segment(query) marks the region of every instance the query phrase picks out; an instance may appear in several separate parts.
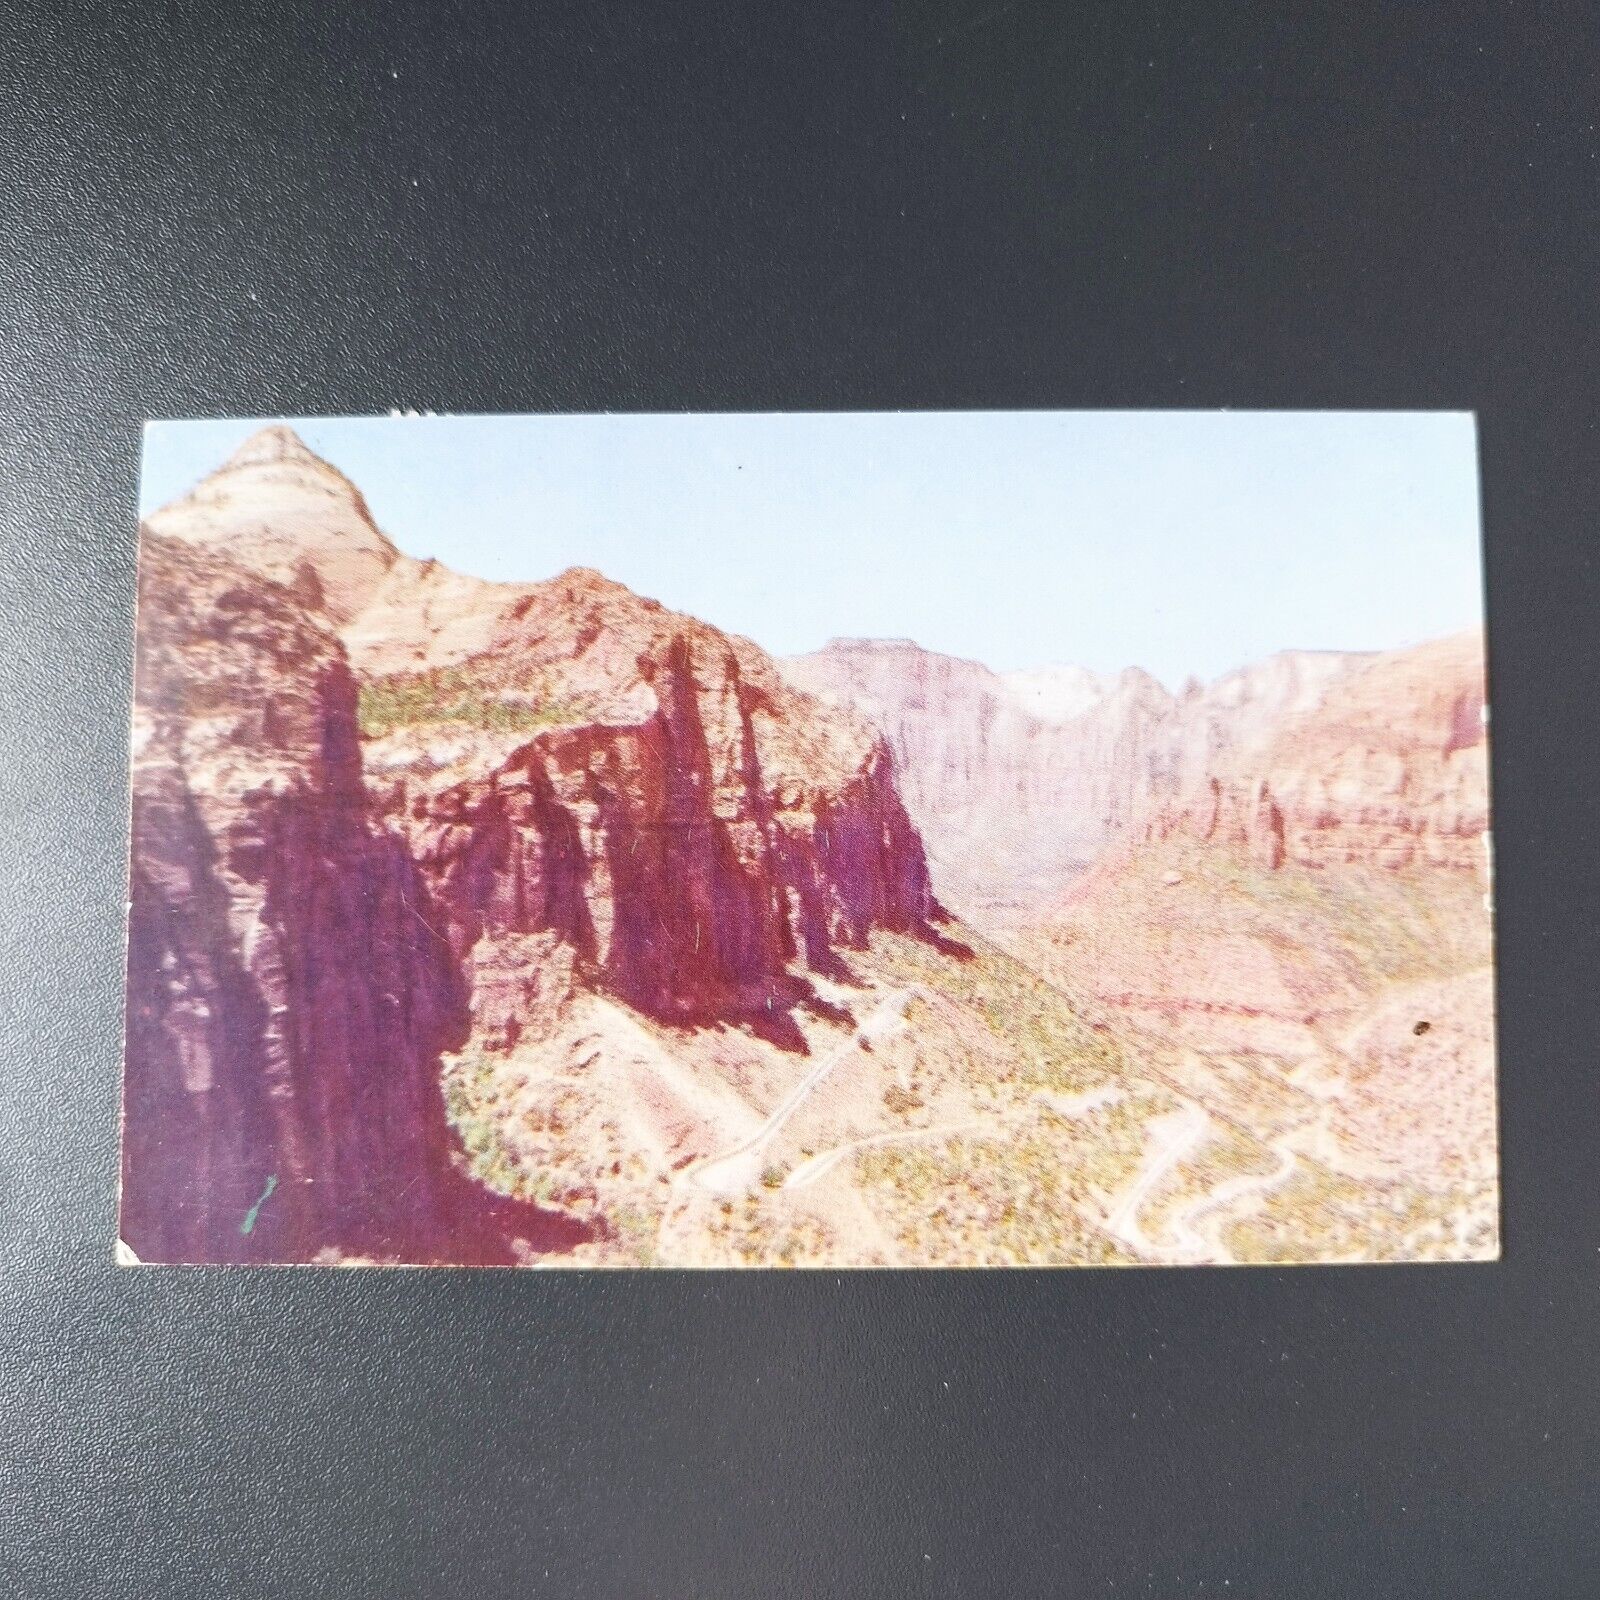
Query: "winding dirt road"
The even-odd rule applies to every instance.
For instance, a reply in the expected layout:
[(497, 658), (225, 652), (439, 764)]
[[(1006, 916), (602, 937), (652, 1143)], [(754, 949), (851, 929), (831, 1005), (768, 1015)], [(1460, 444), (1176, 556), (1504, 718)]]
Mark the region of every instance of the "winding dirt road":
[(1159, 1258), (1173, 1254), (1146, 1236), (1139, 1221), (1139, 1213), (1148, 1198), (1175, 1168), (1198, 1148), (1209, 1131), (1210, 1118), (1204, 1110), (1190, 1101), (1180, 1111), (1155, 1119), (1150, 1130), (1155, 1133), (1154, 1143), (1132, 1183), (1125, 1189), (1103, 1224), (1106, 1229), (1139, 1255)]
[(889, 993), (845, 1041), (807, 1073), (755, 1133), (735, 1147), (685, 1170), (684, 1181), (708, 1192), (728, 1197), (749, 1191), (760, 1179), (765, 1153), (789, 1121), (829, 1075), (844, 1060), (859, 1047), (889, 1037), (907, 1027), (903, 1011), (918, 991), (910, 986)]
[[(948, 1138), (967, 1132), (989, 1136), (1036, 1118), (1036, 1110), (1025, 1115), (993, 1116), (924, 1128), (898, 1129), (856, 1139), (817, 1153), (792, 1170), (782, 1186), (785, 1190), (802, 1189), (814, 1183), (831, 1171), (840, 1161), (860, 1151), (895, 1144), (914, 1143)], [(1033, 1096), (1033, 1106), (1046, 1108), (1060, 1116), (1070, 1118), (1083, 1116), (1122, 1097), (1122, 1089), (1108, 1083), (1079, 1095), (1070, 1097), (1041, 1092)]]
[(1197, 1195), (1165, 1224), (1171, 1243), (1157, 1243), (1144, 1232), (1138, 1213), (1163, 1182), (1186, 1160), (1195, 1154), (1209, 1137), (1211, 1118), (1199, 1105), (1189, 1102), (1179, 1111), (1158, 1120), (1164, 1123), (1133, 1182), (1124, 1191), (1102, 1225), (1142, 1258), (1161, 1264), (1233, 1264), (1234, 1257), (1210, 1232), (1202, 1232), (1196, 1224), (1220, 1214), (1246, 1196), (1266, 1193), (1286, 1182), (1299, 1165), (1297, 1155), (1287, 1147), (1285, 1135), (1271, 1143), (1278, 1164), (1268, 1172), (1236, 1175)]

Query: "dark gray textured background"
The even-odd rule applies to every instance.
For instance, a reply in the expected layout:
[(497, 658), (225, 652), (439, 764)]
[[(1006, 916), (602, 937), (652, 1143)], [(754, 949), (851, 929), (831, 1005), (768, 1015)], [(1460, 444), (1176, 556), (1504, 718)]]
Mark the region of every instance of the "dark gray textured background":
[[(1600, 301), (1600, 17), (1593, 7), (946, 5), (55, 5), (0, 4), (0, 1459), (0, 1589), (21, 1596), (664, 1596), (1564, 1596), (1594, 1593), (1600, 1547), (1596, 1107), (1595, 402)], [(443, 410), (1217, 406), (1476, 407), (1488, 536), (1501, 960), (1505, 1263), (1486, 1267), (969, 1275), (753, 1276), (120, 1271), (113, 1268), (125, 757), (137, 432), (142, 416)]]

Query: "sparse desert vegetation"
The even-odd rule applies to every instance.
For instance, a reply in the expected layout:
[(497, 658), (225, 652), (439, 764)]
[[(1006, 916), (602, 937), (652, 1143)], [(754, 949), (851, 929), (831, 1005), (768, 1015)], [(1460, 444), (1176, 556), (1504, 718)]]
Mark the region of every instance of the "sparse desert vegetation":
[(363, 738), (380, 739), (400, 729), (436, 724), (457, 724), (492, 733), (530, 733), (568, 721), (573, 709), (565, 703), (511, 687), (498, 687), (467, 667), (449, 666), (363, 679), (358, 690), (358, 722)]
[[(1268, 1050), (1195, 1048), (1177, 1035), (1065, 992), (980, 933), (957, 927), (967, 958), (915, 937), (880, 932), (849, 958), (850, 976), (805, 1025), (810, 1054), (798, 1057), (745, 1030), (675, 1029), (613, 1007), (627, 1029), (589, 1018), (562, 1040), (507, 1055), (471, 1051), (451, 1061), (445, 1080), (448, 1110), (473, 1173), (497, 1191), (602, 1220), (603, 1236), (583, 1252), (594, 1263), (727, 1265), (1080, 1264), (1448, 1258), (1493, 1247), (1493, 1178), (1435, 1183), (1372, 1176), (1357, 1167), (1329, 1110), (1347, 1104), (1319, 1075), (1342, 1068)], [(735, 1193), (701, 1192), (695, 1175), (751, 1127), (731, 1108), (749, 1102), (758, 1125), (822, 1056), (840, 1058), (751, 1166)], [(656, 1103), (692, 1082), (723, 1085), (727, 1099), (674, 1112), (666, 1102), (649, 1140), (627, 1132), (629, 1107), (612, 1097), (606, 1058), (633, 1061), (616, 1093)], [(908, 992), (901, 1026), (863, 1050), (851, 1032), (885, 997)], [(1432, 960), (1422, 942), (1394, 943), (1380, 970), (1412, 974)], [(1392, 940), (1396, 914), (1364, 923), (1344, 900), (1335, 910), (1374, 941)], [(1361, 946), (1336, 958), (1381, 968)]]

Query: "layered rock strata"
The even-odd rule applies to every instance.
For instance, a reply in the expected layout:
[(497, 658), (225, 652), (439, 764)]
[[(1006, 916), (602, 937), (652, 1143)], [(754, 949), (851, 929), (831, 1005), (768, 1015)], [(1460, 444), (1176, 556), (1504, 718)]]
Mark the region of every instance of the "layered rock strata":
[(1137, 669), (1099, 680), (1071, 668), (1004, 675), (900, 641), (835, 641), (823, 650), (782, 664), (794, 683), (867, 715), (882, 729), (894, 752), (911, 816), (926, 841), (940, 891), (978, 920), (1024, 920), (1052, 906), (1101, 852), (1180, 832), (1242, 846), (1260, 863), (1481, 866), (1488, 815), (1482, 634), (1475, 631), (1412, 649), (1379, 654), (1287, 652), (1174, 695)]
[(385, 1259), (497, 1259), (561, 1243), (561, 1220), (505, 1206), (465, 1178), (439, 1090), (440, 1054), (466, 1046), (505, 1052), (581, 984), (613, 993), (647, 1016), (675, 1025), (736, 1023), (803, 1050), (792, 1008), (818, 1002), (806, 970), (837, 977), (874, 928), (929, 934), (938, 916), (921, 842), (901, 802), (886, 741), (863, 719), (790, 688), (758, 649), (583, 570), (534, 586), (486, 584), (401, 555), (378, 530), (357, 491), (284, 429), (268, 429), (143, 532), (135, 718), (123, 1227), (127, 1246), (146, 1259), (308, 1259), (320, 1251)]

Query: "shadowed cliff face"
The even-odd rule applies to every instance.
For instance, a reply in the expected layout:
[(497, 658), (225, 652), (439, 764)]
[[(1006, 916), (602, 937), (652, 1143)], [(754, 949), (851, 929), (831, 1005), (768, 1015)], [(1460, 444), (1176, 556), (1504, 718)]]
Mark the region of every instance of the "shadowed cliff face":
[[(572, 949), (579, 973), (653, 1018), (689, 1025), (733, 1020), (802, 1049), (789, 1009), (812, 998), (802, 970), (836, 973), (841, 948), (860, 947), (871, 928), (918, 932), (937, 916), (920, 842), (896, 793), (887, 751), (869, 731), (830, 714), (777, 682), (753, 648), (647, 604), (615, 585), (580, 574), (531, 594), (510, 636), (475, 666), (486, 684), (540, 682), (554, 725), (519, 741), (471, 731), (443, 734), (441, 720), (375, 738), (370, 751), (386, 806), (399, 818), (442, 912), (448, 943), (495, 990), (498, 948), (522, 967), (521, 935), (550, 932)], [(594, 603), (604, 614), (569, 637), (543, 631), (544, 623)], [(429, 750), (452, 757), (438, 769)]]
[(820, 1004), (804, 972), (828, 973), (875, 928), (920, 933), (939, 912), (881, 740), (864, 724), (786, 687), (758, 650), (586, 572), (524, 587), (480, 584), (394, 554), (332, 471), (275, 429), (165, 518), (181, 535), (143, 534), (134, 744), (123, 1218), (124, 1242), (147, 1260), (311, 1259), (498, 1260), (575, 1243), (584, 1226), (493, 1195), (469, 1178), (440, 1094), (441, 1053), (509, 1050), (558, 1011), (575, 987), (612, 993), (646, 1016), (677, 1025), (740, 1023), (787, 1049), (806, 1049), (792, 1008)]
[[(500, 1215), (484, 1207), (455, 1169), (438, 1081), (438, 1054), (463, 1042), (470, 1023), (461, 973), (433, 926), (437, 913), (403, 842), (371, 819), (360, 779), (355, 686), (341, 647), (286, 591), (211, 555), (147, 535), (143, 545), (134, 755), (122, 1237), (143, 1260), (308, 1259), (320, 1250), (411, 1259), (508, 1259)], [(527, 1215), (517, 1219), (534, 1238), (551, 1230)]]

